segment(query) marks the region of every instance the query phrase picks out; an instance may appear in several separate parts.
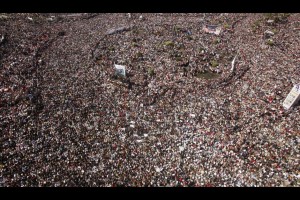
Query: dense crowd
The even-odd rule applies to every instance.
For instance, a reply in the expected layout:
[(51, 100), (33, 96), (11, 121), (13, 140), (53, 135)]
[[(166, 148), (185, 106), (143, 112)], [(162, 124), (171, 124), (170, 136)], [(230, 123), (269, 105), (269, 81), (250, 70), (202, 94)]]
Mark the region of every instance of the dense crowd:
[[(58, 16), (53, 16), (50, 23), (47, 16), (33, 16), (33, 21), (39, 19), (40, 26), (32, 25), (32, 20), (23, 21), (18, 18), (11, 26), (0, 20), (2, 28), (0, 34), (8, 38), (1, 46), (1, 126), (0, 185), (5, 186), (229, 186), (299, 186), (299, 138), (300, 128), (298, 104), (287, 111), (281, 105), (294, 84), (300, 83), (299, 56), (299, 14), (129, 14), (94, 14), (90, 17), (75, 15), (55, 21)], [(206, 24), (220, 26), (220, 35), (204, 32), (203, 28)], [(126, 65), (126, 77), (115, 76), (114, 64)], [(15, 23), (20, 23), (28, 31), (23, 33), (21, 28), (13, 33)], [(22, 38), (21, 42), (16, 41), (17, 36)]]

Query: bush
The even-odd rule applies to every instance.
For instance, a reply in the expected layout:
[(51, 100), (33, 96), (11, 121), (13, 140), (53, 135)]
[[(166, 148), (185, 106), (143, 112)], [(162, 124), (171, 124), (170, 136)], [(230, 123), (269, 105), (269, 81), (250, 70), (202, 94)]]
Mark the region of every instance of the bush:
[(267, 45), (272, 46), (274, 45), (274, 41), (272, 39), (268, 39), (266, 42)]
[(165, 44), (163, 45), (168, 46), (174, 46), (174, 43), (171, 41), (167, 41), (163, 43)]
[(212, 60), (214, 61), (211, 61), (211, 66), (213, 67), (217, 67), (219, 65), (217, 61), (216, 60)]
[(155, 75), (154, 69), (153, 68), (149, 68), (151, 69), (148, 69), (148, 73), (150, 77), (151, 75), (151, 77)]

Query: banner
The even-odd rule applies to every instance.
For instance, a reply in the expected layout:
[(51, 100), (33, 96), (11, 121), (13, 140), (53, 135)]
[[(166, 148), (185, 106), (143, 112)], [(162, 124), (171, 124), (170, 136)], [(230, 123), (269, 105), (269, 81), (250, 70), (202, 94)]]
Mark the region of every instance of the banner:
[(299, 101), (300, 97), (300, 84), (298, 84), (294, 86), (286, 98), (283, 103), (283, 107), (286, 109), (290, 109), (293, 106)]
[(124, 76), (126, 76), (125, 67), (126, 66), (120, 65), (116, 65), (115, 63), (116, 74), (119, 75), (126, 77)]

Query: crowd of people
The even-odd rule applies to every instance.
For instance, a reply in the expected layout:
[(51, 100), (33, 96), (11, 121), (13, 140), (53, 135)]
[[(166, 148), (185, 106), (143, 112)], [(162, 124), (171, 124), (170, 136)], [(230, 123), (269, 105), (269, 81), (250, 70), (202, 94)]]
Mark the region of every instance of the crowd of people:
[[(107, 28), (130, 27), (99, 37), (92, 47), (89, 55), (67, 54), (62, 56), (64, 47), (51, 54), (57, 48), (55, 44), (64, 42), (67, 46), (69, 40), (59, 40), (40, 54), (37, 59), (38, 69), (33, 75), (38, 81), (33, 89), (28, 89), (23, 100), (15, 105), (2, 104), (2, 120), (0, 182), (1, 186), (206, 186), (299, 186), (299, 105), (286, 110), (282, 107), (282, 103), (294, 84), (300, 82), (298, 49), (299, 45), (299, 31), (291, 31), (296, 25), (298, 14), (282, 17), (270, 24), (271, 16), (260, 14), (105, 14), (89, 19), (96, 22), (109, 15), (124, 19), (125, 24), (116, 23)], [(218, 35), (205, 32), (202, 27), (207, 24), (219, 25), (222, 32)], [(114, 64), (126, 65), (126, 77), (116, 76)], [(277, 33), (272, 36), (276, 45), (270, 45), (264, 35), (266, 29)], [(87, 57), (87, 63), (82, 64), (76, 59), (81, 56)], [(5, 118), (5, 112), (10, 113), (11, 118)], [(15, 117), (11, 113), (11, 109), (16, 109)], [(82, 42), (81, 47), (88, 50), (87, 46)], [(69, 30), (73, 27), (68, 23)]]

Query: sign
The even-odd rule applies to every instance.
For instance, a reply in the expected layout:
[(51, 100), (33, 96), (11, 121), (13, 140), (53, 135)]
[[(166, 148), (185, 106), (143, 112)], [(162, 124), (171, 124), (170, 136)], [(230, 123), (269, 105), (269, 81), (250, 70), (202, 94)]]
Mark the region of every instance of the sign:
[(211, 33), (217, 35), (219, 35), (221, 31), (221, 27), (220, 27), (216, 25), (205, 25), (203, 28), (203, 30), (207, 33)]
[(283, 107), (286, 109), (289, 109), (296, 104), (297, 104), (297, 103), (300, 99), (300, 84), (298, 84), (294, 86), (286, 98), (283, 103)]
[(115, 63), (116, 74), (119, 75), (126, 77), (124, 76), (126, 76), (125, 67), (126, 66), (120, 65), (116, 65)]

